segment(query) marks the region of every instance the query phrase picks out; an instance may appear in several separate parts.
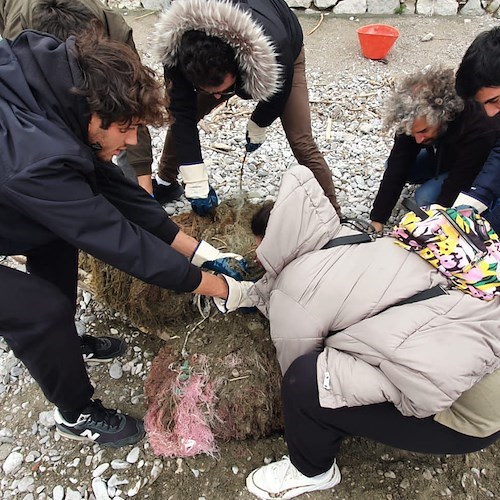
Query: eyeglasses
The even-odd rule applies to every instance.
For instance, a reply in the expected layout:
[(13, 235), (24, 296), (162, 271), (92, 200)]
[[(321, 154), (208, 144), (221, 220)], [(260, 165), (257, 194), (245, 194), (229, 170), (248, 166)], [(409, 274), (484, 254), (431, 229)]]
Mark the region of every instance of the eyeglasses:
[(224, 91), (219, 91), (213, 92), (207, 91), (198, 87), (194, 87), (195, 92), (202, 95), (211, 95), (209, 96), (219, 95), (224, 97), (227, 96), (231, 96), (235, 94), (236, 94), (236, 82)]

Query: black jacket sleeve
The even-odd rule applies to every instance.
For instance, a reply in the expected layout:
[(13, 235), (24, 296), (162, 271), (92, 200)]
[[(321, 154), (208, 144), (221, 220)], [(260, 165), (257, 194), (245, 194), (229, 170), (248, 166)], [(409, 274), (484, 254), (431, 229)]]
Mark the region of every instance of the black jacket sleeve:
[(203, 162), (199, 137), (197, 111), (197, 97), (192, 84), (187, 80), (178, 67), (175, 68), (165, 69), (165, 80), (169, 82), (169, 89), (170, 103), (169, 110), (173, 118), (171, 129), (173, 136), (177, 158), (179, 165), (188, 165)]
[(117, 268), (148, 283), (182, 292), (195, 290), (201, 281), (201, 272), (184, 257), (166, 244), (174, 239), (179, 229), (168, 218), (160, 206), (139, 187), (134, 185), (111, 167), (102, 165), (97, 168), (94, 190), (89, 179), (78, 166), (84, 160), (72, 156), (50, 158), (26, 168), (9, 179), (4, 186), (4, 193), (10, 205), (48, 229), (54, 234), (76, 247)]
[(385, 224), (391, 215), (393, 209), (397, 202), (408, 177), (410, 169), (415, 162), (417, 156), (422, 148), (415, 141), (413, 137), (406, 135), (396, 135), (393, 147), (387, 161), (387, 167), (385, 171), (370, 214), (370, 220)]
[(472, 186), (468, 194), (479, 200), (487, 206), (496, 199), (500, 198), (500, 141), (498, 141), (492, 150), (482, 169), (474, 181)]

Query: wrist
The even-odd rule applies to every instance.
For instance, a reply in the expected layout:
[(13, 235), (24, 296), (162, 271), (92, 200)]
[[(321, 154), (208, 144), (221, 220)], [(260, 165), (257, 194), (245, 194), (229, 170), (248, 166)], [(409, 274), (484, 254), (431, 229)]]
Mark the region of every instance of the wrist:
[(220, 255), (220, 251), (202, 239), (198, 244), (195, 250), (191, 259), (191, 263), (197, 267), (201, 267), (205, 262), (209, 261), (213, 261), (217, 259)]

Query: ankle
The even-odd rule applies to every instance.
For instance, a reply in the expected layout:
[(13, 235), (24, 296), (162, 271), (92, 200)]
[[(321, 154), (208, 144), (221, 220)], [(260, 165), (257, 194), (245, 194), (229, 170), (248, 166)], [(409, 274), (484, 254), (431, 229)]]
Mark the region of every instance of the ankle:
[(161, 178), (157, 173), (155, 176), (155, 178), (156, 180), (159, 185), (168, 186), (172, 185), (171, 184), (171, 182), (166, 181)]

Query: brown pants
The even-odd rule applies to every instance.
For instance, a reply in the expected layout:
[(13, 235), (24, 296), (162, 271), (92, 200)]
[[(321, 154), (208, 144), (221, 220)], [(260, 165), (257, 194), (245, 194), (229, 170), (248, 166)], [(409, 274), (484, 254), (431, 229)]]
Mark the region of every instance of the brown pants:
[[(330, 170), (316, 144), (312, 135), (310, 111), (307, 84), (305, 72), (305, 56), (304, 49), (302, 49), (294, 64), (294, 72), (291, 91), (283, 112), (280, 118), (286, 136), (294, 155), (298, 162), (311, 170), (339, 215), (341, 210), (336, 198), (335, 191)], [(172, 182), (176, 180), (179, 166), (176, 156), (173, 138), (169, 127), (159, 167), (159, 175), (164, 181)], [(197, 104), (197, 121), (201, 119), (216, 107), (226, 101), (229, 97), (216, 98), (199, 94)]]

